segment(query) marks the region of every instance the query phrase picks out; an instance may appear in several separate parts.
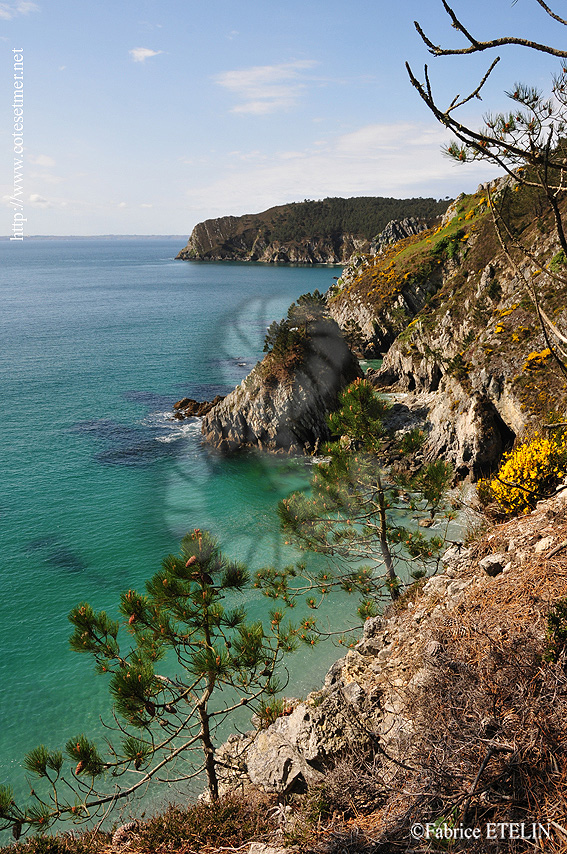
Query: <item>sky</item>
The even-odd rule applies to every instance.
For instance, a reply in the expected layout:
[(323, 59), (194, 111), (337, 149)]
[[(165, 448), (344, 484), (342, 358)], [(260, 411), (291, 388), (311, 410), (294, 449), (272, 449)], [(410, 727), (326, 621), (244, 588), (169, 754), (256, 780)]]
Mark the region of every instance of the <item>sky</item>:
[[(466, 43), (451, 26), (440, 0), (194, 0), (9, 0), (0, 2), (0, 193), (4, 202), (0, 235), (12, 234), (14, 212), (23, 213), (26, 235), (167, 234), (188, 235), (196, 223), (211, 217), (257, 212), (278, 204), (333, 196), (454, 197), (497, 175), (489, 164), (456, 165), (441, 153), (449, 139), (409, 84), (405, 61), (420, 75), (428, 63), (433, 87), (442, 105), (473, 89), (492, 59), (488, 52), (474, 57), (430, 57), (413, 24), (416, 18), (434, 42), (459, 47)], [(455, 0), (454, 7), (476, 38), (516, 35), (561, 45), (565, 32), (532, 0)], [(501, 49), (501, 60), (480, 101), (475, 99), (462, 113), (474, 126), (481, 125), (484, 112), (506, 108), (506, 92), (518, 81), (532, 83), (547, 91), (559, 61), (514, 47)], [(14, 57), (21, 56), (24, 103), (23, 116), (14, 116)], [(16, 133), (23, 135), (22, 152), (14, 152)]]

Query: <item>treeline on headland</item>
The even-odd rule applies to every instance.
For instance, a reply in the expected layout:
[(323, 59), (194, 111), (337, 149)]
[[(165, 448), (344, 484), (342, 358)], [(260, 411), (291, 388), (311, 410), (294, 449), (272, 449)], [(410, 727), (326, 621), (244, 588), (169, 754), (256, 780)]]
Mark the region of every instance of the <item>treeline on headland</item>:
[(445, 212), (449, 202), (432, 198), (416, 198), (404, 199), (373, 197), (340, 198), (332, 197), (321, 200), (308, 200), (279, 207), (270, 225), (270, 237), (283, 241), (298, 239), (311, 235), (331, 235), (339, 233), (354, 234), (369, 240), (376, 236), (392, 220), (413, 216), (428, 222)]

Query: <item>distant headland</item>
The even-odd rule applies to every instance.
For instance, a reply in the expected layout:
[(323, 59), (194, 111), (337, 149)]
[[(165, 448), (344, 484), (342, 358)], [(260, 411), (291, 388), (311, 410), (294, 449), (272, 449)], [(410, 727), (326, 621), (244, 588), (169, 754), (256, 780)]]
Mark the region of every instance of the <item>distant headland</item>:
[(215, 261), (257, 261), (267, 263), (331, 264), (345, 264), (355, 252), (372, 252), (373, 239), (393, 220), (415, 219), (422, 228), (428, 226), (445, 212), (450, 202), (431, 198), (400, 199), (376, 197), (357, 197), (353, 198), (328, 198), (319, 201), (309, 200), (277, 206), (260, 213), (209, 219), (195, 226), (187, 244), (176, 257), (182, 260)]

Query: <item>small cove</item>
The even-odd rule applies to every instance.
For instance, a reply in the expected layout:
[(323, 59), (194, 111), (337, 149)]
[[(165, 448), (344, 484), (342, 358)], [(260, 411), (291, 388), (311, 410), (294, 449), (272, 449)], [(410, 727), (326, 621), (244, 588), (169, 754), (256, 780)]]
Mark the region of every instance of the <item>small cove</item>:
[[(83, 600), (115, 617), (120, 592), (130, 588), (140, 589), (187, 530), (198, 527), (210, 530), (230, 557), (245, 562), (253, 570), (269, 564), (283, 567), (300, 556), (283, 540), (275, 510), (278, 500), (309, 483), (309, 467), (299, 460), (251, 454), (225, 459), (202, 447), (199, 420), (171, 421), (172, 404), (183, 395), (205, 400), (232, 390), (262, 356), (263, 335), (271, 322), (284, 316), (290, 303), (305, 291), (326, 290), (333, 280), (333, 268), (175, 262), (176, 243), (166, 239), (131, 241), (28, 241), (19, 247), (0, 242), (4, 262), (1, 281), (4, 311), (1, 322), (6, 358), (0, 372), (4, 427), (0, 449), (4, 488), (0, 503), (0, 542), (2, 549), (0, 644), (3, 693), (0, 708), (0, 781), (25, 786), (21, 762), (25, 753), (41, 741), (54, 750), (82, 731), (102, 737), (100, 717), (110, 717), (106, 680), (94, 674), (90, 659), (69, 651), (67, 613)], [(288, 695), (301, 696), (318, 687), (328, 667), (342, 653), (330, 643), (301, 649), (289, 659)], [(271, 605), (258, 591), (250, 591), (244, 603), (252, 619), (266, 616)], [(346, 601), (326, 605), (330, 626), (344, 613)], [(242, 716), (234, 725), (245, 729), (248, 721)]]
[[(201, 448), (199, 421), (171, 422), (172, 403), (184, 395), (206, 400), (231, 390), (262, 356), (263, 337), (269, 323), (284, 316), (290, 303), (305, 291), (326, 290), (333, 280), (334, 268), (190, 263), (172, 260), (180, 247), (172, 240), (27, 240), (21, 245), (0, 242), (3, 313), (0, 321), (4, 358), (0, 371), (3, 429), (0, 447), (3, 487), (0, 503), (1, 574), (0, 673), (3, 689), (0, 704), (0, 781), (26, 787), (21, 762), (25, 753), (41, 742), (55, 750), (79, 732), (101, 733), (99, 716), (110, 713), (105, 679), (95, 675), (90, 660), (69, 650), (69, 610), (83, 600), (114, 615), (121, 591), (130, 587), (140, 589), (188, 529), (209, 528), (230, 556), (248, 563), (253, 570), (269, 563), (291, 563), (298, 555), (282, 539), (274, 509), (278, 500), (308, 481), (308, 473), (290, 460), (247, 457), (224, 460)], [(303, 695), (316, 685), (339, 652), (323, 644), (314, 651), (302, 650), (294, 657), (289, 691)], [(267, 602), (257, 593), (246, 603), (252, 614), (267, 614)]]

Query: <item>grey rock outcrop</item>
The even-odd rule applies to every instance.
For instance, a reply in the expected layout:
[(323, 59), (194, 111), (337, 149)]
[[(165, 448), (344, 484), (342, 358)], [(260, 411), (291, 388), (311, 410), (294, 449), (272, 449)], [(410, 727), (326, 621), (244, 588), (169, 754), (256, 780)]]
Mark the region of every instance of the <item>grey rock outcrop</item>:
[[(362, 349), (366, 357), (374, 358), (387, 351), (412, 318), (418, 314), (430, 298), (436, 294), (443, 282), (442, 271), (439, 270), (423, 281), (410, 280), (405, 283), (392, 302), (378, 311), (368, 302), (357, 296), (329, 301), (329, 312), (341, 328), (345, 328), (350, 321), (354, 321), (360, 328), (364, 342)], [(346, 267), (336, 285), (347, 288), (364, 270), (371, 262), (370, 258), (356, 255), (354, 260)]]
[(513, 433), (503, 420), (494, 404), (487, 395), (479, 391), (469, 394), (455, 381), (448, 377), (434, 391), (415, 394), (402, 393), (387, 417), (386, 426), (399, 430), (420, 429), (428, 436), (423, 450), (425, 461), (432, 461), (441, 458), (451, 462), (459, 479), (469, 478), (473, 482), (486, 475), (499, 460), (513, 438)]
[(226, 453), (246, 448), (255, 448), (271, 452), (316, 453), (321, 443), (330, 438), (325, 416), (337, 406), (337, 394), (347, 385), (362, 374), (358, 363), (345, 342), (336, 323), (329, 319), (321, 318), (310, 324), (305, 355), (299, 368), (289, 377), (276, 383), (267, 383), (263, 363), (259, 363), (240, 385), (203, 418), (202, 431), (206, 442)]
[(238, 736), (233, 734), (218, 750), (221, 790), (226, 791), (251, 784), (268, 792), (283, 794), (304, 790), (306, 786), (323, 781), (325, 767), (335, 758), (354, 745), (361, 750), (369, 746), (381, 717), (380, 693), (369, 688), (363, 675), (365, 657), (382, 648), (381, 640), (372, 645), (372, 637), (382, 623), (370, 620), (366, 624), (362, 640), (357, 647), (333, 665), (327, 674), (323, 688), (310, 694), (305, 701), (298, 704), (289, 715), (282, 716), (266, 729)]
[(424, 222), (419, 220), (415, 217), (407, 217), (401, 220), (391, 220), (387, 225), (384, 230), (371, 241), (369, 251), (372, 253), (379, 253), (384, 246), (398, 241), (409, 236), (417, 234), (424, 230), (427, 226)]

